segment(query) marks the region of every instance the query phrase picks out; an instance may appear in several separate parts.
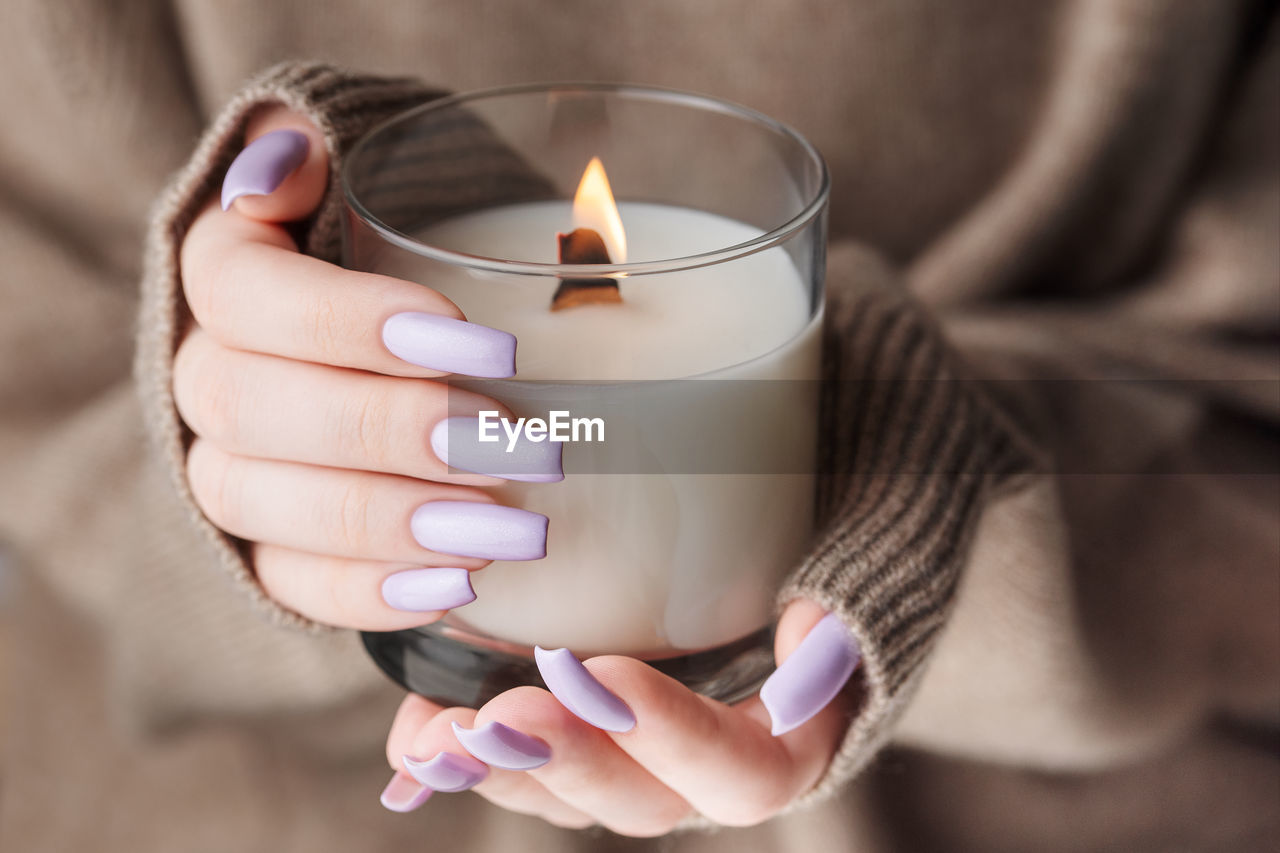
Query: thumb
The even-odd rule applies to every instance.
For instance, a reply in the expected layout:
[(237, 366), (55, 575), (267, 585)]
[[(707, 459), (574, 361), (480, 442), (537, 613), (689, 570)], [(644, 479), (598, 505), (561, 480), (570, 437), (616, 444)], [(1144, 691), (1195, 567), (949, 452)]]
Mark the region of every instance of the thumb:
[(780, 617), (775, 634), (775, 658), (779, 664), (785, 661), (812, 630), (817, 623), (827, 615), (827, 611), (815, 602), (800, 597), (788, 603)]
[(836, 697), (849, 679), (861, 658), (858, 642), (836, 615), (827, 613), (815, 602), (799, 599), (790, 603), (783, 612), (776, 632), (775, 653), (780, 665), (761, 688), (760, 697), (771, 717), (773, 735), (784, 734), (815, 716)]
[(224, 209), (234, 207), (235, 212), (255, 220), (267, 222), (289, 222), (306, 218), (313, 212), (323, 198), (329, 175), (328, 155), (321, 132), (306, 118), (279, 105), (259, 110), (250, 120), (246, 129), (246, 145), (227, 170), (222, 189), (222, 205)]

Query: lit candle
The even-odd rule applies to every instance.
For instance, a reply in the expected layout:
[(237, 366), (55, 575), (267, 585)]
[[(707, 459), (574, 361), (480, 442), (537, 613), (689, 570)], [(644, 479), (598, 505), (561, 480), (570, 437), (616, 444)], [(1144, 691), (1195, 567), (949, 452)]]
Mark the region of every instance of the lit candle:
[[(567, 646), (581, 653), (604, 651), (658, 657), (707, 648), (735, 640), (769, 624), (777, 584), (800, 557), (811, 528), (816, 402), (813, 382), (776, 383), (789, 391), (780, 396), (757, 394), (726, 424), (714, 408), (684, 414), (701, 434), (683, 436), (688, 443), (734, 442), (747, 453), (771, 455), (776, 473), (641, 473), (573, 474), (575, 454), (611, 452), (571, 444), (565, 446), (566, 481), (550, 484), (508, 483), (498, 489), (498, 500), (545, 514), (551, 519), (546, 559), (532, 563), (494, 563), (473, 577), (478, 599), (449, 618), (495, 637), (522, 645)], [(809, 289), (783, 249), (769, 248), (726, 264), (620, 279), (621, 301), (551, 310), (554, 281), (533, 277), (520, 283), (453, 270), (428, 283), (458, 304), (471, 321), (510, 332), (518, 338), (518, 380), (655, 380), (691, 377), (721, 380), (813, 380), (818, 377), (820, 313), (811, 317)], [(489, 209), (436, 224), (414, 236), (424, 243), (462, 253), (537, 263), (557, 262), (555, 233), (586, 226), (601, 234), (613, 263), (682, 258), (747, 242), (763, 234), (758, 228), (700, 210), (651, 203), (615, 202), (589, 169), (573, 206), (567, 201), (536, 202)], [(476, 386), (506, 401), (498, 384)], [(626, 447), (648, 446), (641, 434)]]

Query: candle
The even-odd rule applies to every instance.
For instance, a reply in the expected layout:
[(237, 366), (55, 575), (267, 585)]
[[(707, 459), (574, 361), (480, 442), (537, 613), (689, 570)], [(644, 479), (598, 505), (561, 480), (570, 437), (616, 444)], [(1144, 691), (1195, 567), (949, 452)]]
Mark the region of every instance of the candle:
[[(622, 280), (622, 304), (582, 306), (563, 311), (548, 311), (552, 292), (546, 282), (530, 282), (528, 287), (469, 275), (450, 275), (429, 284), (462, 307), (470, 321), (512, 332), (518, 339), (517, 378), (539, 380), (612, 380), (681, 378), (724, 368), (771, 352), (799, 333), (809, 322), (809, 293), (785, 252), (773, 248), (739, 263)], [(540, 263), (556, 263), (555, 233), (573, 229), (571, 206), (567, 200), (512, 205), (463, 216), (430, 228), (415, 236), (424, 243), (470, 254)], [(687, 256), (744, 242), (762, 234), (759, 229), (709, 213), (661, 204), (621, 202), (618, 206), (630, 249), (628, 259), (637, 262)]]
[[(777, 393), (749, 395), (732, 408), (732, 423), (712, 391), (680, 412), (681, 442), (713, 446), (724, 442), (781, 473), (702, 473), (664, 469), (660, 458), (642, 473), (618, 472), (615, 456), (671, 446), (670, 428), (662, 413), (620, 425), (606, 419), (606, 430), (614, 429), (605, 448), (565, 445), (566, 480), (558, 483), (507, 483), (496, 490), (497, 499), (550, 517), (547, 557), (532, 563), (494, 563), (473, 577), (478, 600), (450, 616), (451, 623), (521, 645), (566, 646), (580, 653), (613, 652), (648, 657), (671, 656), (731, 642), (769, 624), (778, 583), (800, 558), (811, 529), (817, 395), (812, 381), (770, 383)], [(512, 332), (518, 339), (517, 380), (813, 380), (818, 377), (820, 313), (811, 317), (809, 289), (783, 249), (769, 248), (725, 264), (621, 279), (621, 302), (550, 310), (554, 278), (491, 276), (453, 266), (426, 282), (460, 305), (470, 321)], [(488, 209), (431, 226), (415, 235), (423, 243), (461, 253), (537, 263), (556, 263), (556, 234), (584, 224), (568, 201), (546, 201)], [(656, 203), (622, 202), (616, 206), (626, 244), (604, 227), (611, 258), (637, 262), (685, 257), (740, 244), (762, 235), (759, 228), (703, 211)], [(491, 394), (524, 414), (510, 383), (474, 382), (468, 386)], [(654, 386), (632, 385), (615, 393), (642, 394)]]

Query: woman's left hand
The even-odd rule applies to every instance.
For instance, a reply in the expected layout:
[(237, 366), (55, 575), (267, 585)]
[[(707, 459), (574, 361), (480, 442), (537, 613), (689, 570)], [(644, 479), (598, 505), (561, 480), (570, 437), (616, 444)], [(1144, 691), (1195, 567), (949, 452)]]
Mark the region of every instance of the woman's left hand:
[(758, 695), (732, 707), (697, 694), (640, 661), (622, 656), (599, 656), (578, 665), (564, 651), (541, 655), (540, 668), (555, 693), (525, 685), (499, 695), (480, 708), (443, 708), (413, 693), (400, 705), (387, 742), (387, 758), (396, 773), (382, 797), (387, 808), (405, 812), (422, 804), (435, 791), (474, 790), (494, 803), (517, 812), (537, 815), (558, 826), (579, 828), (599, 824), (622, 835), (649, 837), (664, 834), (695, 812), (718, 824), (741, 826), (760, 824), (812, 788), (822, 776), (847, 729), (853, 698), (840, 690), (858, 662), (858, 648), (842, 624), (811, 602), (800, 600), (787, 606), (778, 627), (775, 651), (780, 667)]

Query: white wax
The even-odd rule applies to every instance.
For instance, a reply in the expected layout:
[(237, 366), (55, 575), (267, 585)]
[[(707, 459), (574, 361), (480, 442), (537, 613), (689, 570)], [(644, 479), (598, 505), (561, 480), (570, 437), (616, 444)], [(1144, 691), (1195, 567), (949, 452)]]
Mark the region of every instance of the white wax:
[[(460, 305), (471, 321), (509, 331), (518, 338), (518, 379), (655, 379), (687, 377), (743, 362), (774, 350), (796, 334), (808, 323), (809, 296), (787, 254), (775, 248), (733, 263), (661, 275), (637, 276), (620, 280), (621, 305), (592, 305), (554, 312), (548, 309), (557, 283), (554, 279), (459, 277), (431, 284)], [(417, 237), (430, 244), (469, 254), (540, 263), (557, 262), (555, 232), (573, 230), (570, 203), (555, 201), (510, 206), (461, 217), (430, 228)], [(646, 203), (624, 202), (618, 206), (627, 237), (629, 263), (685, 257), (742, 243), (760, 235), (761, 230), (734, 220), (691, 209)]]
[[(569, 647), (580, 653), (613, 652), (657, 657), (728, 643), (768, 624), (778, 583), (799, 559), (810, 533), (814, 481), (811, 473), (768, 474), (626, 473), (573, 475), (576, 460), (589, 471), (601, 447), (565, 445), (566, 481), (554, 484), (507, 484), (497, 489), (497, 499), (550, 517), (547, 558), (529, 563), (495, 563), (473, 576), (478, 599), (450, 616), (451, 621), (518, 644)], [(774, 248), (726, 264), (675, 273), (631, 277), (620, 282), (623, 303), (549, 311), (555, 279), (477, 274), (445, 266), (379, 271), (419, 278), (457, 303), (470, 320), (517, 335), (519, 379), (666, 379), (699, 375), (704, 379), (813, 380), (819, 375), (819, 317), (809, 317), (809, 289), (784, 251)], [(777, 397), (756, 400), (730, 424), (711, 406), (687, 414), (697, 425), (689, 442), (739, 442), (748, 453), (770, 456), (779, 471), (811, 472), (814, 457), (817, 399), (813, 382), (777, 383)], [(488, 257), (554, 263), (557, 232), (571, 230), (569, 202), (545, 202), (484, 211), (433, 227), (415, 236), (431, 245)], [(742, 243), (762, 233), (751, 226), (704, 212), (652, 204), (621, 203), (631, 262), (681, 257)], [(639, 432), (630, 448), (647, 446), (644, 431), (663, 427), (645, 422), (614, 426)], [(472, 386), (502, 399), (501, 384)]]

